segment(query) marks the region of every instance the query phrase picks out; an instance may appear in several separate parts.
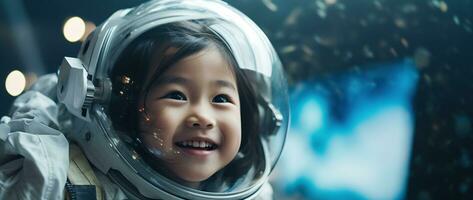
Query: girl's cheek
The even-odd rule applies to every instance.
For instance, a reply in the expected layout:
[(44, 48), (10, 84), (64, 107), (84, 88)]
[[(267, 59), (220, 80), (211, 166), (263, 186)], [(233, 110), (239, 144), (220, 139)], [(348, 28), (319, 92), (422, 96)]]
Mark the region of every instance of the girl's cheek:
[(239, 116), (239, 113), (226, 113), (228, 114), (220, 115), (219, 124), (220, 128), (222, 128), (230, 137), (234, 138), (238, 138), (238, 140), (241, 140), (242, 129), (241, 124), (241, 120)]
[(169, 108), (164, 108), (157, 110), (156, 110), (150, 114), (152, 119), (152, 123), (155, 128), (166, 129), (172, 129), (172, 127), (178, 126), (180, 121), (179, 116), (181, 116), (181, 111), (177, 109), (170, 108), (168, 107)]

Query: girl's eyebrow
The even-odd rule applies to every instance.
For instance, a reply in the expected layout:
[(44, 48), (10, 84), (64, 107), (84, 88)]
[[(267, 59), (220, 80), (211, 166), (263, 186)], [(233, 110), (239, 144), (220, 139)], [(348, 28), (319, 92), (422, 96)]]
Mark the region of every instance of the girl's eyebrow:
[[(164, 76), (166, 77), (162, 77), (157, 83), (156, 81), (156, 85), (169, 84), (176, 84), (183, 85), (192, 84), (192, 81), (183, 77), (175, 76)], [(235, 86), (232, 82), (224, 80), (215, 80), (215, 85), (222, 87), (224, 87), (237, 91), (236, 87)]]
[(215, 83), (220, 86), (222, 87), (226, 87), (231, 89), (235, 91), (237, 91), (236, 87), (231, 82), (224, 80), (216, 80)]
[(174, 76), (164, 76), (166, 77), (162, 77), (158, 82), (157, 80), (156, 85), (167, 84), (180, 84), (182, 85), (189, 84), (190, 81), (187, 79), (182, 77)]

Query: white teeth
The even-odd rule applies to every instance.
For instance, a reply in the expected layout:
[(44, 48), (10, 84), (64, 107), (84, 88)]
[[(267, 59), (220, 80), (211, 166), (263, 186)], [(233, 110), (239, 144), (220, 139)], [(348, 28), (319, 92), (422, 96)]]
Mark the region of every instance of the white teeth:
[(203, 148), (209, 148), (213, 146), (214, 145), (210, 143), (205, 141), (184, 141), (180, 142), (180, 145), (186, 147)]

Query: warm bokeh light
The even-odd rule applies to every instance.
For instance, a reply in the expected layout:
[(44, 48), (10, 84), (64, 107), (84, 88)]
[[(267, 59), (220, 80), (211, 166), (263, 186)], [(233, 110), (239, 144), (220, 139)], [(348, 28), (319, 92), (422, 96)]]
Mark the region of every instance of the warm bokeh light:
[(5, 86), (8, 93), (12, 96), (17, 96), (23, 92), (25, 88), (26, 84), (26, 79), (23, 73), (17, 70), (14, 70), (8, 75), (5, 82)]
[(63, 34), (67, 41), (72, 42), (76, 42), (80, 40), (84, 35), (86, 31), (86, 25), (84, 21), (79, 17), (70, 17), (65, 23), (63, 27)]

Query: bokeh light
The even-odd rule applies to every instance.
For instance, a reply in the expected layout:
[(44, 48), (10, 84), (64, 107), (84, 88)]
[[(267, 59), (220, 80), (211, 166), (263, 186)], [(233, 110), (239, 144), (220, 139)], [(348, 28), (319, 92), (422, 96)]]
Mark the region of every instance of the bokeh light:
[(79, 17), (70, 17), (65, 23), (63, 27), (63, 34), (67, 41), (72, 42), (76, 42), (82, 39), (86, 31), (86, 24), (83, 19), (82, 19)]
[(12, 96), (17, 96), (23, 92), (25, 88), (26, 84), (26, 79), (23, 73), (17, 70), (14, 70), (8, 75), (5, 82), (5, 86), (8, 93)]
[(328, 5), (332, 5), (337, 3), (337, 0), (325, 0), (325, 3)]

